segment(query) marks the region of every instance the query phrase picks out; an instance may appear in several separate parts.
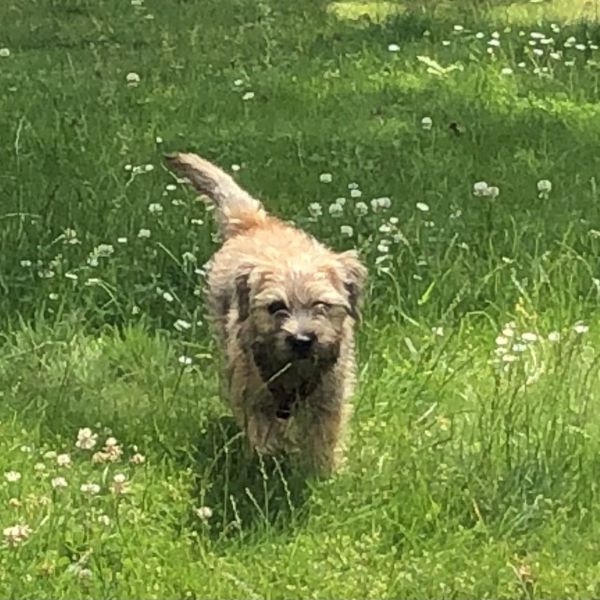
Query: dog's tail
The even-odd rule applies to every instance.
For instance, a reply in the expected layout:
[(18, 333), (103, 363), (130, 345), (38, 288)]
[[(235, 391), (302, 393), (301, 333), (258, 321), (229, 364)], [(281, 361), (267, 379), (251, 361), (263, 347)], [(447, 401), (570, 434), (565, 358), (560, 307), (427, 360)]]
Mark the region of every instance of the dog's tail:
[(189, 153), (175, 153), (164, 156), (169, 167), (187, 177), (197, 190), (211, 199), (215, 206), (221, 234), (226, 239), (253, 228), (263, 225), (268, 217), (260, 201), (254, 198), (240, 187), (231, 177), (218, 167), (197, 155)]

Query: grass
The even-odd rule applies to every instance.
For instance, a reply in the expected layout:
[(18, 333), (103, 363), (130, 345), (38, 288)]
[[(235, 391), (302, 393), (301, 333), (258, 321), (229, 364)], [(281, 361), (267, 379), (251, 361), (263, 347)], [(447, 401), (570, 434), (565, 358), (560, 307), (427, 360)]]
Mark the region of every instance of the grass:
[[(14, 598), (439, 597), (472, 598), (596, 597), (600, 592), (597, 551), (600, 517), (597, 476), (600, 465), (599, 349), (600, 245), (598, 62), (600, 39), (594, 3), (458, 3), (187, 1), (5, 1), (0, 11), (0, 107), (2, 208), (0, 212), (0, 528), (0, 596)], [(213, 345), (202, 317), (201, 270), (214, 248), (212, 216), (162, 166), (161, 153), (183, 148), (199, 151), (228, 168), (238, 164), (237, 178), (276, 211), (339, 248), (359, 247), (371, 270), (368, 299), (359, 338), (360, 385), (356, 395), (348, 469), (329, 480), (308, 479), (284, 461), (245, 462), (238, 433), (220, 396)], [(496, 198), (473, 194), (480, 180), (500, 189)]]

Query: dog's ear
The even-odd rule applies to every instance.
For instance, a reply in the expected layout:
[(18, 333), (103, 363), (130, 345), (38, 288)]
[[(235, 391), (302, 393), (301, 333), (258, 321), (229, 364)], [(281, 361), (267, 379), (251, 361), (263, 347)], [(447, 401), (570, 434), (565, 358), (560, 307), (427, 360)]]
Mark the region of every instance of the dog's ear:
[(349, 250), (338, 255), (342, 273), (342, 282), (348, 296), (349, 308), (349, 313), (352, 318), (356, 320), (360, 320), (360, 307), (367, 274), (367, 270), (361, 262), (357, 251), (353, 250)]
[(241, 323), (249, 317), (250, 300), (249, 273), (243, 273), (245, 274), (238, 275), (235, 280), (236, 290), (236, 298), (238, 310), (238, 318)]

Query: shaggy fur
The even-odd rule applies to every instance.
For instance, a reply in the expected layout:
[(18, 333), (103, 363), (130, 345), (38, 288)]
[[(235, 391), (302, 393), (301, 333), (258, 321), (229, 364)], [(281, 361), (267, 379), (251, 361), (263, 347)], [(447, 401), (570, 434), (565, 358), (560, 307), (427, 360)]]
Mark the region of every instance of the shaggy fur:
[(350, 413), (349, 400), (355, 381), (355, 366), (353, 332), (366, 272), (354, 251), (335, 253), (304, 232), (266, 213), (261, 203), (239, 187), (230, 176), (211, 163), (193, 154), (175, 154), (165, 157), (170, 167), (186, 176), (198, 191), (210, 198), (214, 203), (223, 243), (211, 260), (207, 275), (207, 301), (217, 339), (225, 356), (225, 378), (234, 416), (246, 435), (250, 449), (269, 454), (296, 450), (318, 471), (332, 471), (342, 459), (343, 432)]

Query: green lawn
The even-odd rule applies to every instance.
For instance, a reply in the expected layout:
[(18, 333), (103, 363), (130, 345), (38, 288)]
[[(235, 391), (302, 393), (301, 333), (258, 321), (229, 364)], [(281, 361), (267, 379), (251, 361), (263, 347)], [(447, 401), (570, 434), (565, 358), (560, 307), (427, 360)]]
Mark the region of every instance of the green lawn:
[[(0, 526), (0, 598), (590, 598), (600, 596), (600, 95), (600, 2), (588, 2), (324, 2), (320, 0), (3, 0), (0, 7)], [(341, 250), (357, 246), (370, 268), (369, 291), (359, 338), (359, 376), (347, 469), (329, 480), (308, 479), (284, 461), (246, 462), (241, 438), (219, 393), (218, 368), (204, 319), (201, 268), (215, 248), (212, 215), (160, 162), (164, 151), (195, 150), (228, 169), (268, 206)]]

